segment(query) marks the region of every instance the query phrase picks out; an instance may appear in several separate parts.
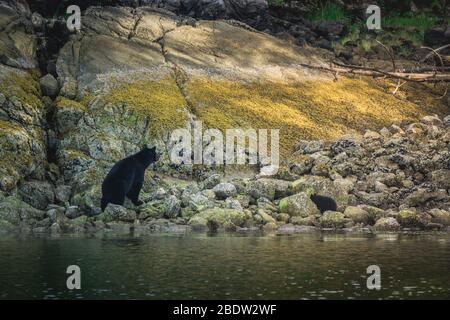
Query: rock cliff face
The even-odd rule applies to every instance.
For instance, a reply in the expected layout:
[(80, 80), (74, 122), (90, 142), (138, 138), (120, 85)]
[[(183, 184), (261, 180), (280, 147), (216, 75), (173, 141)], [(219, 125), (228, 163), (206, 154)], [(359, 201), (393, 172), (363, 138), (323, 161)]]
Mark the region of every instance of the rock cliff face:
[[(385, 159), (394, 163), (364, 165), (372, 152), (351, 141), (337, 141), (329, 151), (327, 142), (350, 132), (361, 132), (368, 128), (379, 129), (394, 122), (418, 120), (430, 112), (443, 116), (446, 111), (440, 101), (414, 93), (410, 96), (394, 96), (386, 90), (388, 83), (345, 78), (333, 82), (333, 77), (304, 67), (307, 62), (325, 66), (328, 56), (325, 51), (292, 45), (233, 20), (203, 21), (153, 7), (90, 7), (83, 13), (81, 33), (69, 35), (61, 21), (47, 20), (31, 11), (25, 1), (0, 1), (0, 218), (3, 230), (19, 226), (24, 230), (45, 231), (79, 231), (136, 227), (145, 230), (165, 228), (172, 223), (188, 224), (192, 227), (229, 228), (263, 226), (267, 230), (276, 229), (281, 222), (340, 227), (351, 221), (344, 211), (349, 204), (370, 204), (384, 210), (398, 208), (403, 204), (394, 199), (383, 200), (391, 185), (382, 186), (377, 175), (385, 174), (406, 157), (401, 148)], [(232, 180), (220, 169), (173, 165), (168, 158), (168, 136), (172, 130), (188, 126), (195, 120), (202, 121), (205, 128), (223, 129), (231, 128), (280, 129), (281, 159), (285, 169), (277, 179)], [(144, 188), (145, 205), (141, 208), (113, 206), (96, 218), (86, 217), (99, 212), (100, 185), (106, 173), (116, 161), (138, 150), (145, 143), (157, 144), (163, 159), (149, 171)], [(415, 174), (421, 171), (413, 165), (402, 177), (412, 194), (431, 181), (436, 184), (431, 202), (417, 205), (420, 214), (422, 208), (448, 210), (448, 188), (445, 184), (446, 167), (436, 164), (442, 155), (438, 154), (433, 172), (424, 172), (424, 179), (415, 181)], [(310, 183), (321, 192), (333, 196), (337, 201), (341, 212), (319, 217), (308, 197)], [(435, 121), (436, 130), (421, 128), (427, 134), (445, 136), (449, 126)], [(298, 140), (324, 139), (301, 143), (301, 162), (294, 152)], [(438, 151), (448, 148), (448, 144), (429, 142), (430, 148)], [(366, 224), (375, 223), (371, 209), (367, 209), (371, 215)], [(361, 218), (350, 209), (348, 216)], [(49, 39), (56, 31), (58, 41)], [(362, 174), (365, 178), (355, 187)], [(408, 202), (408, 208), (417, 204)]]

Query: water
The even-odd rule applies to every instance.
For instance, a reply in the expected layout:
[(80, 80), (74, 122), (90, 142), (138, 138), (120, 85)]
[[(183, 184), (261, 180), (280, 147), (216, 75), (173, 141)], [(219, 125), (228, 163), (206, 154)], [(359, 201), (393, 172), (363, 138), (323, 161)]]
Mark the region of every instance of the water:
[[(124, 298), (141, 299), (335, 299), (450, 298), (450, 234), (409, 235), (405, 234), (372, 235), (316, 234), (281, 235), (237, 235), (221, 234), (210, 236), (202, 234), (172, 235), (165, 234), (140, 237), (72, 237), (48, 238), (0, 238), (0, 299), (20, 298), (51, 299), (61, 298), (120, 299)], [(66, 287), (66, 267), (73, 264), (81, 267), (82, 290), (69, 291)], [(381, 268), (381, 291), (370, 290), (366, 288), (367, 267), (374, 264)]]

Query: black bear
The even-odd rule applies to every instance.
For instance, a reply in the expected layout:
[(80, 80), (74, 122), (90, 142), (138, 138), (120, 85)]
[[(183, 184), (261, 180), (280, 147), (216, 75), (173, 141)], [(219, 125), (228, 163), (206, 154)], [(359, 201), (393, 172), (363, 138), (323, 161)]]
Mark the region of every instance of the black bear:
[(150, 164), (156, 162), (159, 158), (155, 147), (145, 146), (142, 150), (137, 153), (119, 161), (112, 168), (107, 175), (102, 185), (102, 192), (101, 207), (102, 213), (109, 203), (120, 205), (123, 205), (126, 196), (137, 206), (141, 205), (142, 201), (139, 200), (139, 196), (144, 180), (145, 171)]
[(317, 206), (321, 213), (323, 213), (326, 211), (337, 211), (337, 205), (334, 199), (324, 196), (313, 194), (309, 197), (315, 204)]

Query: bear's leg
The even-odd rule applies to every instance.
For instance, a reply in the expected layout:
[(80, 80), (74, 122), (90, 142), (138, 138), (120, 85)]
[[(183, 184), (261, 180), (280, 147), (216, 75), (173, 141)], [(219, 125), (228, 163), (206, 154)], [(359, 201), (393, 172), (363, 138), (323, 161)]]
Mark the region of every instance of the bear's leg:
[(125, 188), (121, 185), (120, 185), (111, 190), (113, 191), (112, 192), (109, 203), (123, 206), (125, 199)]
[(131, 190), (127, 193), (127, 197), (131, 200), (134, 205), (139, 206), (143, 204), (143, 202), (139, 200), (139, 196), (143, 183), (143, 181), (138, 181), (132, 186)]

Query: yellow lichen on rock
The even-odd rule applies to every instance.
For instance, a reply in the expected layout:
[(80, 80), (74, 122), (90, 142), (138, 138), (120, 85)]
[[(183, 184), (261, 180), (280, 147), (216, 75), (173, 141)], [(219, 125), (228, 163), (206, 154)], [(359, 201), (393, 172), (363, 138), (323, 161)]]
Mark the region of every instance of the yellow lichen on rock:
[(195, 108), (195, 113), (204, 123), (206, 127), (224, 130), (228, 128), (251, 128), (280, 129), (280, 152), (284, 160), (292, 154), (295, 144), (302, 139), (321, 139), (330, 140), (355, 131), (362, 132), (367, 129), (379, 129), (396, 121), (409, 120), (417, 120), (430, 112), (443, 113), (442, 107), (436, 106), (425, 110), (422, 105), (415, 104), (403, 98), (398, 98), (372, 80), (342, 78), (338, 81), (311, 81), (299, 83), (261, 82), (254, 82), (248, 83), (225, 80), (212, 80), (208, 78), (197, 78), (187, 84), (186, 90)]
[(41, 92), (39, 84), (32, 75), (28, 73), (23, 75), (13, 72), (11, 72), (4, 77), (4, 78), (0, 80), (0, 92), (10, 99), (14, 97), (18, 98), (21, 103), (25, 103), (35, 108), (39, 108), (43, 106), (41, 99)]
[(171, 78), (167, 78), (162, 80), (140, 80), (135, 82), (122, 85), (110, 91), (104, 98), (106, 102), (115, 104), (122, 103), (127, 105), (130, 110), (149, 118), (149, 131), (152, 136), (156, 136), (161, 133), (170, 131), (185, 126), (188, 120), (187, 105), (175, 81)]
[(0, 118), (0, 136), (3, 136), (9, 134), (14, 133), (20, 130), (23, 130), (20, 126), (10, 121), (1, 120)]
[(87, 111), (87, 106), (82, 103), (79, 102), (62, 96), (59, 96), (56, 100), (56, 106), (57, 108), (70, 107), (82, 110), (83, 111)]

